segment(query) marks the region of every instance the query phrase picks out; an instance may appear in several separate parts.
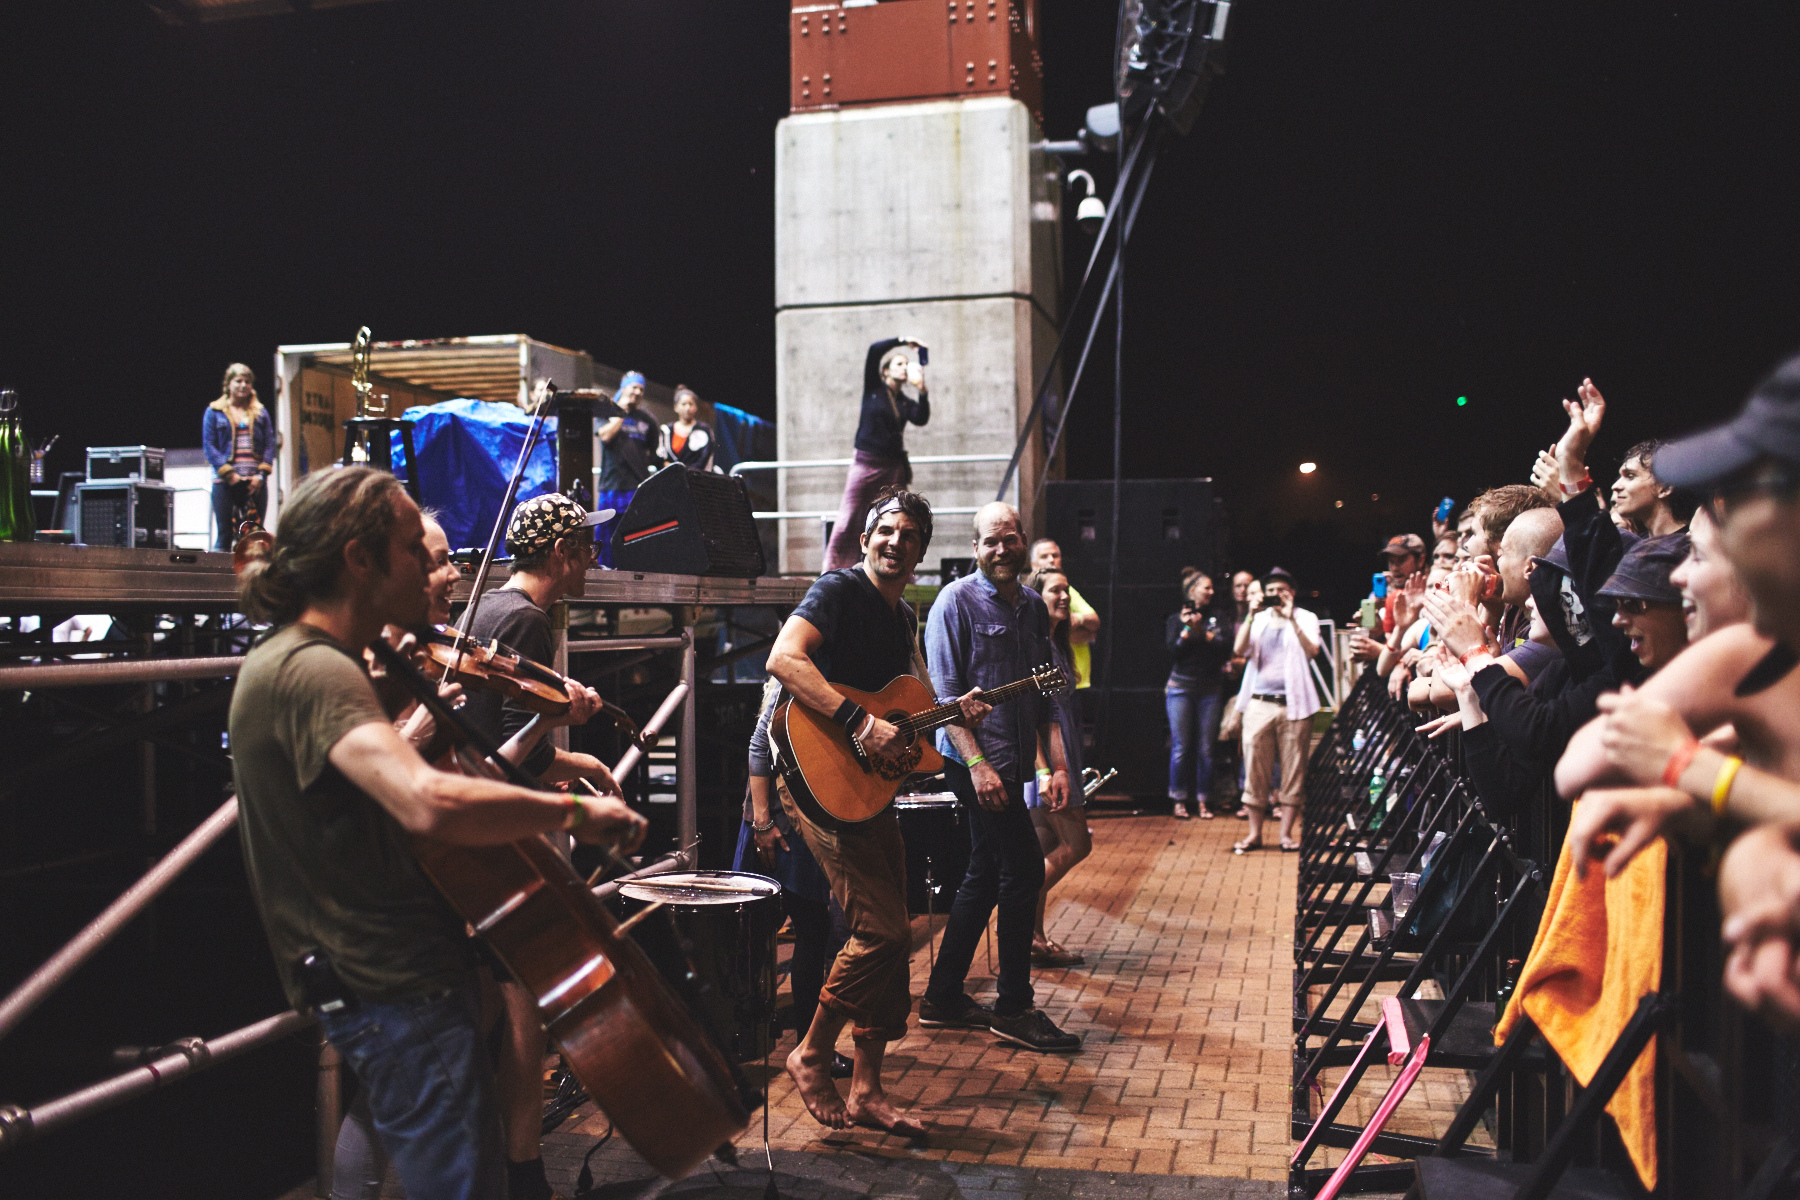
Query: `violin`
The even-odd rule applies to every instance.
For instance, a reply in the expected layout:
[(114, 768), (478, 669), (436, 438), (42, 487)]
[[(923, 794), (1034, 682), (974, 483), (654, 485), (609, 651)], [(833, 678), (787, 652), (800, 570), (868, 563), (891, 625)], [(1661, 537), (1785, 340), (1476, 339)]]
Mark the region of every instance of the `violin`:
[[(495, 639), (484, 646), (452, 628), (435, 627), (419, 636), (414, 656), (422, 673), (433, 682), (460, 682), (467, 688), (492, 690), (537, 714), (556, 717), (566, 714), (571, 703), (562, 676)], [(635, 722), (621, 707), (601, 699), (601, 712), (625, 733), (631, 744), (642, 748), (641, 734)]]
[(273, 549), (274, 537), (259, 521), (245, 520), (239, 527), (232, 551), (234, 575), (241, 575), (251, 561), (266, 557)]

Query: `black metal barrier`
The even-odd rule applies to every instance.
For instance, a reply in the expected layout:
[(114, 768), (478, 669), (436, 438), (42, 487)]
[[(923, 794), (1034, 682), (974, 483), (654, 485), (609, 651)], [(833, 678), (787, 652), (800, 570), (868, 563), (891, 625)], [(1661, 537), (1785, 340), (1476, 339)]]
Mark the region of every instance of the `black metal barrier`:
[[(1372, 670), (1361, 677), (1311, 755), (1296, 903), (1290, 1197), (1405, 1191), (1416, 1197), (1643, 1196), (1617, 1133), (1601, 1109), (1644, 1046), (1656, 1036), (1658, 1195), (1699, 1200), (1763, 1200), (1800, 1194), (1800, 1078), (1793, 1046), (1746, 1015), (1723, 995), (1719, 913), (1706, 850), (1682, 846), (1670, 853), (1661, 991), (1649, 994), (1584, 1090), (1525, 1018), (1502, 1047), (1492, 1035), (1537, 929), (1569, 810), (1544, 781), (1528, 796), (1481, 797), (1463, 766), (1456, 736), (1430, 742), (1413, 731), (1421, 719), (1391, 699)], [(1440, 1138), (1387, 1132), (1384, 1119), (1422, 1070), (1464, 1071), (1471, 1081), (1471, 1095)], [(1377, 1104), (1375, 1120), (1362, 1127), (1339, 1119), (1360, 1088)], [(1385, 1096), (1377, 1094), (1368, 1071), (1379, 1057), (1404, 1068)], [(1350, 1150), (1350, 1160), (1336, 1170), (1310, 1165), (1323, 1146)], [(1526, 845), (1496, 810), (1536, 833)], [(1486, 1126), (1493, 1149), (1466, 1144), (1480, 1126)], [(1435, 979), (1443, 999), (1416, 999), (1426, 981)], [(1398, 982), (1397, 994), (1377, 999), (1376, 988)], [(1322, 1072), (1337, 1073), (1328, 1096)]]

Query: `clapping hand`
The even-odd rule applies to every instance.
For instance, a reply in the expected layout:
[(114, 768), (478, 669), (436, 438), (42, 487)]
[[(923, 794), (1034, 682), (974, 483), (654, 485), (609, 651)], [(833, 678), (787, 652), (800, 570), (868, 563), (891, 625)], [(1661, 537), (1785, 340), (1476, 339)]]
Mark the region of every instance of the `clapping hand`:
[(1605, 415), (1606, 401), (1590, 379), (1584, 379), (1575, 401), (1566, 399), (1562, 402), (1569, 419), (1569, 426), (1557, 443), (1556, 456), (1561, 484), (1572, 488), (1587, 475), (1586, 454), (1601, 426)]
[(1426, 575), (1422, 572), (1414, 572), (1402, 581), (1394, 595), (1393, 609), (1397, 629), (1403, 630), (1410, 627), (1422, 613), (1422, 603), (1426, 590)]
[(1800, 1027), (1800, 852), (1795, 848), (1800, 826), (1770, 825), (1756, 828), (1738, 838), (1722, 860), (1719, 873), (1719, 895), (1725, 915), (1723, 937), (1732, 948), (1724, 974), (1726, 988), (1746, 1007), (1785, 1029)]

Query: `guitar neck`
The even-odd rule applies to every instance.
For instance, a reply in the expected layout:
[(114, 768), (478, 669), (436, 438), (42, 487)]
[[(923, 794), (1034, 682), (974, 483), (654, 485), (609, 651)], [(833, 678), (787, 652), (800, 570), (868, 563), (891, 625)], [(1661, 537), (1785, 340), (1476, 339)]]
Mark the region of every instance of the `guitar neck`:
[[(951, 723), (960, 718), (962, 709), (956, 702), (934, 707), (915, 714), (901, 723), (905, 730), (916, 733), (934, 729)], [(1035, 680), (1030, 676), (984, 692), (979, 696), (983, 702), (992, 705), (1001, 704), (1035, 687)]]

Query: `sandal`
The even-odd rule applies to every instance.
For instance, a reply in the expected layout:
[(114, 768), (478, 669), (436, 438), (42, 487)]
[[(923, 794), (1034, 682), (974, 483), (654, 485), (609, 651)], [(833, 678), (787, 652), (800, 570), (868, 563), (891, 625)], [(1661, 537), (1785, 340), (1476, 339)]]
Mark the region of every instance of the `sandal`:
[(1054, 941), (1041, 944), (1034, 943), (1030, 954), (1033, 966), (1058, 968), (1085, 964), (1084, 955), (1069, 950)]
[(1280, 841), (1280, 849), (1284, 852), (1298, 852), (1301, 848), (1301, 843), (1296, 840), (1290, 840), (1284, 839)]
[(1261, 849), (1263, 844), (1259, 841), (1253, 841), (1245, 839), (1233, 844), (1232, 850), (1235, 855), (1242, 855), (1252, 851)]
[(1207, 806), (1203, 804), (1199, 808), (1198, 815), (1200, 819), (1207, 820), (1215, 819), (1215, 813)]

